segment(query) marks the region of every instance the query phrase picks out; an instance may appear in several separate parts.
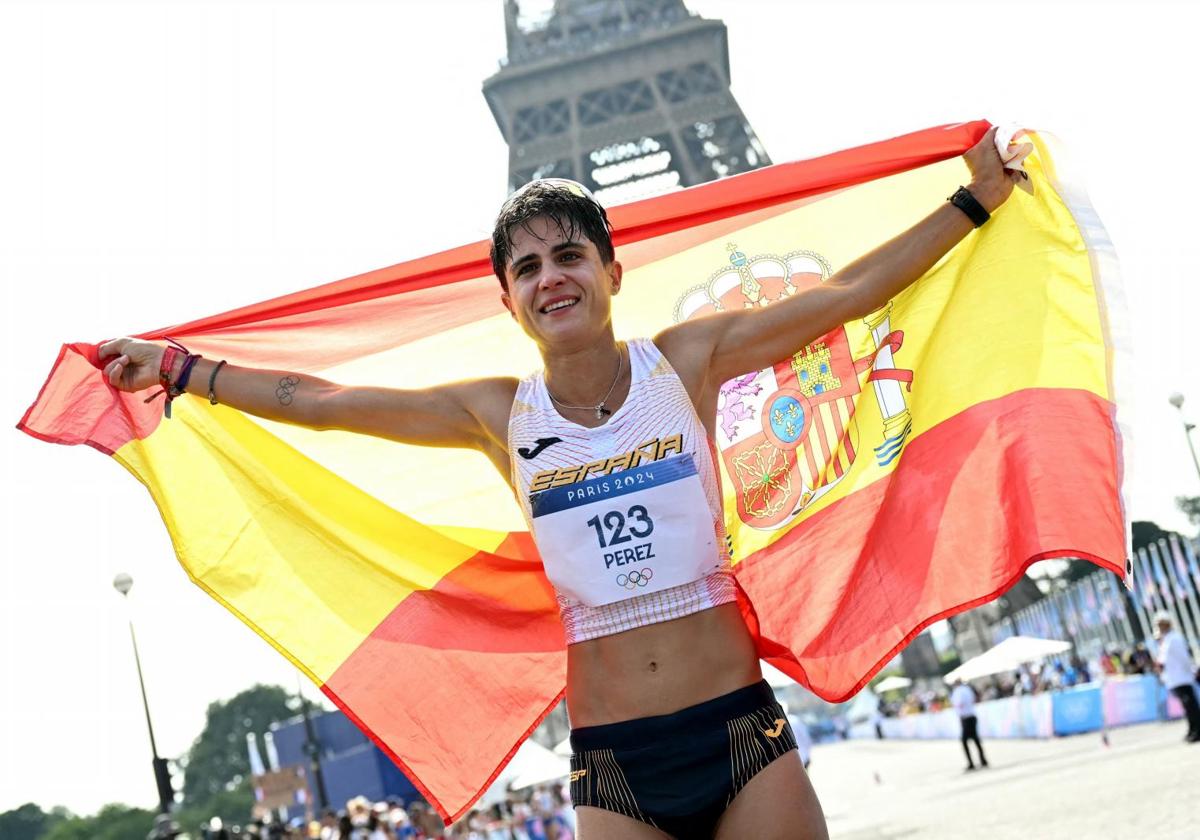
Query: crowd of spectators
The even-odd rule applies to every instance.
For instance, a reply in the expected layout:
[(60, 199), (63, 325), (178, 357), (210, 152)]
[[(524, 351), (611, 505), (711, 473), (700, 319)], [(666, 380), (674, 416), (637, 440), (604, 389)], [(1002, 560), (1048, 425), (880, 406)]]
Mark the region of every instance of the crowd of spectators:
[(448, 827), (424, 801), (414, 801), (406, 805), (395, 799), (372, 803), (362, 796), (351, 799), (342, 810), (327, 809), (317, 818), (294, 817), (286, 821), (274, 819), (253, 819), (242, 825), (227, 825), (217, 817), (194, 832), (184, 832), (170, 817), (160, 816), (147, 840), (435, 840), (574, 840), (575, 819), (565, 786), (548, 785), (510, 794), (505, 801), (472, 810)]
[[(1060, 658), (1044, 665), (1022, 666), (1013, 672), (972, 681), (980, 701), (1060, 690), (1087, 683), (1099, 678), (1156, 673), (1154, 659), (1144, 643), (1140, 642), (1126, 649), (1110, 646), (1087, 663), (1077, 655)], [(940, 711), (950, 707), (949, 693), (945, 688), (914, 688), (901, 698), (882, 698), (879, 703), (879, 714), (889, 717)]]

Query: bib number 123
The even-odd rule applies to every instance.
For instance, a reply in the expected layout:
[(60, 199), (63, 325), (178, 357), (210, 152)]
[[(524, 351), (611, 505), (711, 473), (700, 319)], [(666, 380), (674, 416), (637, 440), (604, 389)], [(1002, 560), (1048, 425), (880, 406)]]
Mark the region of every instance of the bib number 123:
[(624, 514), (619, 510), (611, 510), (603, 514), (598, 514), (585, 522), (594, 529), (601, 548), (620, 544), (647, 537), (654, 531), (654, 523), (646, 508), (640, 504), (631, 506)]

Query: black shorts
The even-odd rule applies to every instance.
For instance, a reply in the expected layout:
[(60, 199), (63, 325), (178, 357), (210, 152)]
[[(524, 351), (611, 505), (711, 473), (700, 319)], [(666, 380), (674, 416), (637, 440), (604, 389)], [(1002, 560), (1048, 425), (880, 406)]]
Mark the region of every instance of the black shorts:
[(795, 736), (769, 685), (763, 681), (671, 714), (574, 729), (570, 737), (572, 747), (570, 793), (574, 805), (598, 807), (630, 816), (684, 840), (710, 838), (721, 815), (748, 781), (775, 759), (796, 748)]

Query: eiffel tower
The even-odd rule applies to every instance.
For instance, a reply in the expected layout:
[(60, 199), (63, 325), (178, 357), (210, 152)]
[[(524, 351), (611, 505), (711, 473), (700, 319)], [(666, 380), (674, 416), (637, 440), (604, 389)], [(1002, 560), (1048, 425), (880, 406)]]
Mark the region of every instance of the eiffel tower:
[[(732, 175), (770, 164), (768, 156), (731, 93), (727, 31), (723, 22), (692, 14), (681, 0), (553, 0), (553, 5), (505, 0), (507, 55), (498, 72), (484, 82), (482, 90), (509, 148), (509, 192), (537, 177), (566, 177), (587, 185), (604, 204), (616, 204)], [(537, 4), (544, 8), (540, 14), (529, 10)]]

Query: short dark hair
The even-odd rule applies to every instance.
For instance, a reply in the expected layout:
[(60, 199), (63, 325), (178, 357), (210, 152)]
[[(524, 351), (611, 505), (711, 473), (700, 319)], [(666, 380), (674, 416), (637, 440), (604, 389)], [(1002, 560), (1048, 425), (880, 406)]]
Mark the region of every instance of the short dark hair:
[(492, 236), (490, 254), (493, 270), (503, 288), (507, 290), (506, 268), (513, 249), (512, 232), (519, 227), (531, 232), (528, 226), (533, 218), (545, 217), (555, 222), (565, 237), (571, 238), (580, 232), (595, 244), (604, 263), (611, 263), (615, 257), (611, 234), (611, 227), (604, 209), (583, 185), (564, 179), (544, 179), (531, 182), (518, 190), (505, 201), (497, 216)]

